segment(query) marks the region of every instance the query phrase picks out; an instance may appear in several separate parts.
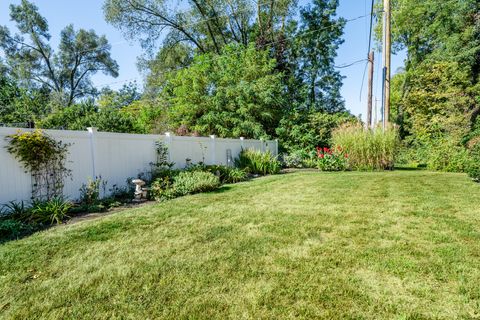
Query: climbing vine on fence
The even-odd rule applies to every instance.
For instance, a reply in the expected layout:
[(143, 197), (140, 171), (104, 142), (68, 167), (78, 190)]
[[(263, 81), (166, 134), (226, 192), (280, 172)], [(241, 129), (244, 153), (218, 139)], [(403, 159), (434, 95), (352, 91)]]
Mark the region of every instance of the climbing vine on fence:
[(64, 180), (71, 175), (71, 170), (67, 169), (65, 165), (68, 152), (68, 148), (71, 144), (66, 144), (61, 141), (57, 141), (42, 131), (36, 130), (29, 132), (24, 132), (20, 130), (15, 133), (6, 137), (9, 144), (7, 147), (8, 152), (15, 156), (22, 164), (31, 175), (32, 181), (32, 199), (39, 200), (47, 200), (63, 195)]

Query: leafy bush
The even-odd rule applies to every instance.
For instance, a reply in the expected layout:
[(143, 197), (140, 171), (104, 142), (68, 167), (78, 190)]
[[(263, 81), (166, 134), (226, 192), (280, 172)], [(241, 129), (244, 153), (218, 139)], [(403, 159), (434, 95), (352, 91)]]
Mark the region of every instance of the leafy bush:
[(149, 196), (157, 201), (162, 201), (174, 198), (176, 197), (175, 191), (173, 188), (173, 178), (168, 176), (164, 176), (166, 177), (162, 177), (158, 178), (151, 184)]
[(393, 168), (398, 144), (398, 137), (396, 129), (392, 128), (387, 129), (385, 132), (381, 129), (367, 130), (360, 125), (343, 125), (336, 129), (333, 133), (334, 148), (340, 147), (348, 153), (349, 163), (352, 169), (359, 170), (381, 170)]
[(470, 160), (468, 165), (466, 171), (469, 176), (473, 180), (477, 182), (480, 182), (480, 137), (475, 145), (468, 146), (471, 148), (470, 153)]
[(332, 149), (326, 148), (317, 148), (317, 158), (318, 156), (317, 164), (317, 168), (322, 171), (343, 171), (348, 169), (348, 155), (339, 147)]
[(80, 201), (85, 204), (91, 205), (92, 204), (98, 203), (100, 199), (100, 187), (102, 187), (105, 194), (105, 190), (107, 183), (108, 182), (101, 179), (103, 178), (99, 177), (95, 177), (95, 179), (89, 179), (87, 183), (88, 184), (83, 184), (81, 188), (79, 189), (80, 193)]
[(222, 184), (229, 183), (237, 183), (248, 179), (248, 175), (246, 171), (242, 169), (220, 165), (213, 165), (195, 164), (197, 165), (192, 165), (185, 169), (187, 171), (198, 171), (209, 172), (217, 176)]
[(476, 161), (470, 165), (467, 169), (467, 172), (469, 176), (473, 180), (477, 182), (480, 182), (480, 159), (476, 159), (478, 160)]
[(290, 168), (303, 168), (304, 166), (304, 159), (306, 159), (306, 157), (305, 152), (297, 150), (298, 151), (293, 151), (292, 153), (283, 155), (283, 162), (285, 167)]
[[(152, 181), (153, 181), (167, 177), (173, 178), (181, 172), (181, 170), (168, 168), (159, 168), (152, 173)], [(190, 169), (193, 171), (196, 171), (192, 169)]]
[(432, 170), (451, 172), (465, 172), (469, 165), (471, 156), (465, 147), (456, 143), (451, 139), (442, 139), (444, 138), (422, 143), (421, 144), (417, 142), (411, 145), (407, 143), (400, 148), (396, 158), (396, 163), (404, 166), (413, 167), (425, 167)]
[(200, 171), (183, 171), (172, 177), (166, 176), (162, 178), (159, 178), (152, 183), (150, 190), (151, 197), (158, 201), (162, 201), (189, 194), (212, 191), (216, 189), (220, 186), (220, 182), (219, 178), (210, 172)]
[(346, 123), (351, 123), (359, 121), (348, 112), (330, 112), (313, 110), (309, 111), (301, 110), (303, 111), (294, 111), (289, 113), (282, 118), (279, 125), (276, 130), (277, 135), (283, 148), (290, 154), (295, 153), (298, 151), (303, 151), (302, 159), (304, 157), (317, 146), (327, 146), (331, 145), (332, 131), (340, 125)]
[(275, 156), (272, 155), (269, 151), (263, 152), (257, 150), (249, 149), (245, 149), (240, 152), (239, 157), (235, 161), (236, 166), (247, 171), (252, 174), (261, 174), (259, 175), (275, 174), (279, 172), (281, 168), (281, 164), (280, 163)]
[(46, 201), (42, 202), (38, 201), (33, 202), (30, 215), (28, 218), (29, 221), (37, 223), (48, 223), (52, 224), (55, 223), (60, 224), (64, 219), (68, 217), (67, 214), (72, 205), (68, 202), (59, 197)]
[(199, 171), (195, 172), (182, 172), (175, 177), (173, 187), (177, 196), (196, 193), (205, 192), (211, 191), (217, 189), (220, 185), (220, 181), (218, 177), (213, 174), (209, 172), (203, 172)]
[(222, 183), (236, 183), (240, 182), (245, 181), (248, 179), (248, 175), (246, 171), (242, 169), (236, 168), (228, 168), (226, 177), (224, 178)]
[(16, 220), (22, 220), (27, 216), (30, 214), (30, 209), (23, 201), (19, 202), (13, 201), (8, 202), (10, 203), (5, 204), (3, 208), (4, 214)]
[(421, 158), (426, 159), (428, 169), (450, 172), (463, 172), (467, 169), (470, 160), (470, 156), (467, 149), (462, 146), (454, 144), (452, 141), (446, 140), (445, 141), (437, 140), (437, 143), (433, 144), (422, 150), (424, 154)]
[(14, 219), (5, 219), (0, 221), (0, 242), (7, 240), (15, 239), (32, 232), (36, 229), (35, 226), (28, 224), (22, 222)]

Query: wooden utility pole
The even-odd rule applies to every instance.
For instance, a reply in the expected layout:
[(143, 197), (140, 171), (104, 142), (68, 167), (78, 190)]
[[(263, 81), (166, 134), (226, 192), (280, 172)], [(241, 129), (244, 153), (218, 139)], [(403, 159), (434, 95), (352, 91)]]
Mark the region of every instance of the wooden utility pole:
[(369, 52), (368, 61), (369, 66), (368, 87), (368, 92), (367, 111), (367, 128), (372, 128), (372, 97), (373, 89), (374, 67), (374, 52), (373, 50)]
[(385, 129), (390, 119), (390, 92), (391, 60), (391, 7), (390, 0), (384, 0), (383, 3), (384, 7), (383, 18), (383, 83), (383, 99), (382, 103), (383, 107), (383, 128)]

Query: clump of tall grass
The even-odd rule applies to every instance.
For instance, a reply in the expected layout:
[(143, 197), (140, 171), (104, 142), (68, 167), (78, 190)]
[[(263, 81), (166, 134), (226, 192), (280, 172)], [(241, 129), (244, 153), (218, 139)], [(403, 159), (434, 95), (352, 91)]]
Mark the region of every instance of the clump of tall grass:
[(279, 172), (281, 168), (281, 165), (276, 156), (273, 156), (269, 151), (263, 152), (257, 150), (249, 149), (243, 149), (240, 153), (238, 158), (235, 161), (236, 166), (252, 174), (266, 175), (269, 174), (275, 174)]
[(332, 136), (333, 143), (336, 148), (341, 148), (348, 154), (349, 164), (352, 169), (357, 170), (379, 170), (392, 169), (394, 165), (396, 150), (398, 146), (398, 137), (397, 130), (392, 127), (385, 130), (378, 128), (368, 130), (359, 124), (345, 124), (334, 130)]

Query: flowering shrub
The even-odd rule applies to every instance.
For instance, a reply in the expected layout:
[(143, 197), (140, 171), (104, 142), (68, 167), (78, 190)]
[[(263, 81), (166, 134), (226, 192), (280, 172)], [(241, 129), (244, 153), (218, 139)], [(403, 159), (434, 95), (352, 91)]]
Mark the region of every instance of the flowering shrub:
[(342, 148), (338, 147), (334, 149), (324, 147), (324, 148), (317, 147), (317, 158), (318, 156), (317, 164), (317, 168), (322, 171), (343, 171), (348, 169), (348, 154), (344, 152)]

